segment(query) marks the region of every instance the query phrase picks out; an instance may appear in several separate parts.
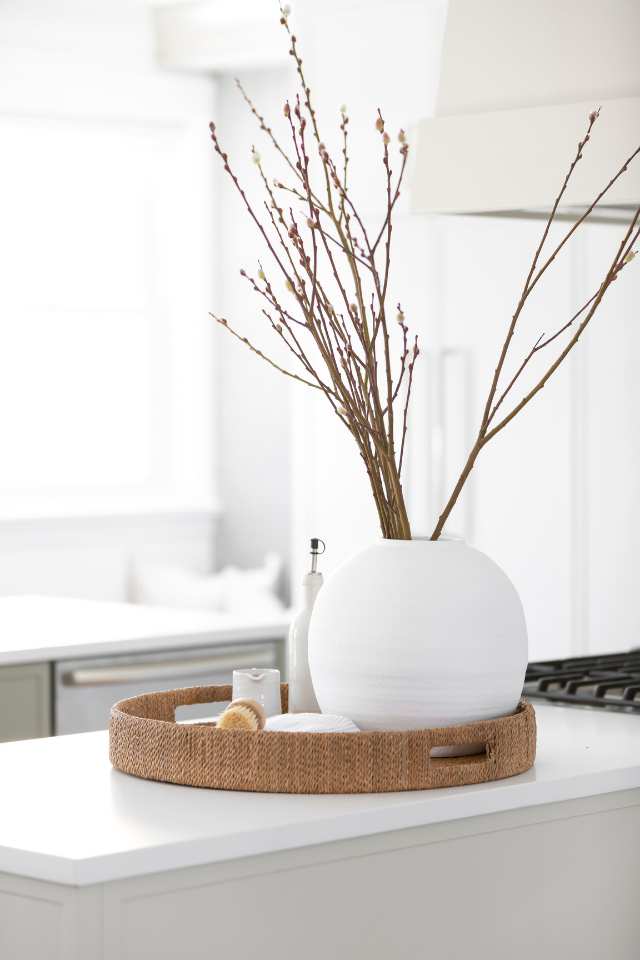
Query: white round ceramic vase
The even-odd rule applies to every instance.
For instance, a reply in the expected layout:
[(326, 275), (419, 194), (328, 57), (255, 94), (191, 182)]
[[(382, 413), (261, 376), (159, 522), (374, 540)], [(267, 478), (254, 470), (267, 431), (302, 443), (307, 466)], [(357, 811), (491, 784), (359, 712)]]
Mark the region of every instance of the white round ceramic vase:
[(361, 730), (418, 729), (494, 718), (514, 712), (521, 694), (528, 655), (526, 626), (521, 600), (507, 576), (489, 557), (459, 541), (381, 540), (351, 558), (332, 575), (318, 594), (310, 624), (309, 657), (313, 686), (322, 712), (349, 717)]

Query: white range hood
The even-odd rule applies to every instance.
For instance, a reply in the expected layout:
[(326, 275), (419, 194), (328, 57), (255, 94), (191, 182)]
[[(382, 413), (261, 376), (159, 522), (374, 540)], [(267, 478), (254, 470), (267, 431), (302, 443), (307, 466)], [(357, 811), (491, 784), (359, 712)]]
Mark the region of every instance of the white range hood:
[[(541, 216), (555, 198), (580, 138), (585, 133), (589, 113), (600, 105), (602, 112), (565, 196), (562, 215), (571, 218), (589, 204), (640, 142), (640, 0), (450, 0), (443, 48), (441, 76), (434, 118), (422, 120), (413, 134), (416, 145), (412, 183), (412, 209), (417, 212)], [(628, 219), (629, 210), (640, 205), (640, 156), (611, 190), (599, 212), (600, 220)]]

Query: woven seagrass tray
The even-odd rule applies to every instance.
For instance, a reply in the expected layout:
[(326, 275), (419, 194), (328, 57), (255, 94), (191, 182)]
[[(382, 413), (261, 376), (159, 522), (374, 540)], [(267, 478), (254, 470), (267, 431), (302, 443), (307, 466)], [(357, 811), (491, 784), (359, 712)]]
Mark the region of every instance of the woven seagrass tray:
[[(220, 730), (208, 723), (178, 724), (175, 720), (176, 706), (230, 701), (232, 693), (231, 685), (193, 687), (146, 694), (118, 702), (110, 711), (110, 761), (117, 769), (139, 777), (178, 784), (228, 790), (306, 794), (374, 793), (417, 790), (479, 783), (514, 776), (527, 770), (535, 763), (536, 725), (533, 707), (522, 699), (513, 716), (450, 727), (410, 731), (342, 733), (254, 732)], [(432, 747), (481, 744), (485, 752), (476, 755), (455, 757), (430, 757)], [(282, 710), (286, 713), (288, 701), (287, 684), (281, 686)]]

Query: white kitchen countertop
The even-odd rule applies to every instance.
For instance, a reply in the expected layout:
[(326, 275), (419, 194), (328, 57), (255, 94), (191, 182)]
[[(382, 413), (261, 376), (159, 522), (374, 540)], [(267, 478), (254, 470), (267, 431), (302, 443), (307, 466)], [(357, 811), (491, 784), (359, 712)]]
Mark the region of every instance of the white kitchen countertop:
[(0, 597), (0, 665), (127, 653), (152, 652), (179, 647), (241, 642), (284, 636), (291, 618), (289, 612), (271, 618), (243, 617), (213, 612), (142, 606), (132, 604), (40, 596)]
[(539, 726), (538, 757), (535, 767), (519, 777), (475, 786), (393, 794), (324, 797), (221, 792), (143, 781), (112, 770), (108, 758), (108, 736), (106, 732), (0, 744), (0, 871), (68, 884), (82, 885), (295, 848), (640, 787), (640, 716), (589, 709), (541, 704), (536, 706)]

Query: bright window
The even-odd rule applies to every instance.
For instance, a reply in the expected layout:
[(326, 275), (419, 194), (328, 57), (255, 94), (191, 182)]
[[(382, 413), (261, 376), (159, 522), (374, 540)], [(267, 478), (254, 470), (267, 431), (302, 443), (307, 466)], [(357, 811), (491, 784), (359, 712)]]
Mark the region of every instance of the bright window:
[(2, 450), (0, 477), (0, 513), (7, 515), (136, 506), (200, 506), (213, 499), (211, 458), (211, 331), (206, 312), (211, 264), (211, 204), (206, 134), (187, 125), (160, 121), (13, 118), (0, 116), (0, 262), (3, 266), (0, 287), (0, 442)]

